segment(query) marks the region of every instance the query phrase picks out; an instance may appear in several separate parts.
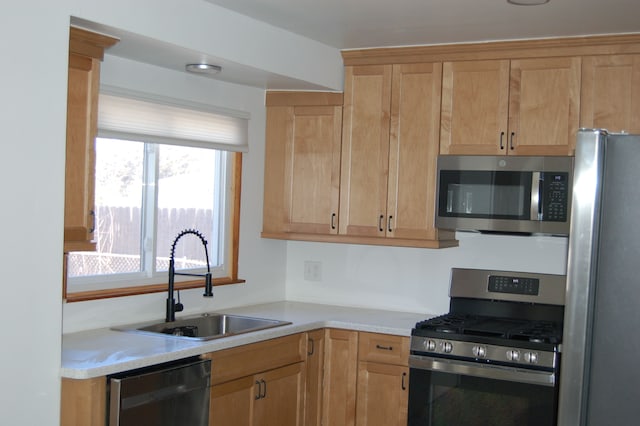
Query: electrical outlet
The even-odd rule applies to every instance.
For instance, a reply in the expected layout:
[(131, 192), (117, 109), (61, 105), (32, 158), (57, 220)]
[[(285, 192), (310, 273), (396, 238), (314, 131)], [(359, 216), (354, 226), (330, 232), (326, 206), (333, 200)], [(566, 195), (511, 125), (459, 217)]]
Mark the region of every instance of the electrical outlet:
[(316, 261), (304, 261), (304, 279), (308, 281), (322, 281), (322, 262)]

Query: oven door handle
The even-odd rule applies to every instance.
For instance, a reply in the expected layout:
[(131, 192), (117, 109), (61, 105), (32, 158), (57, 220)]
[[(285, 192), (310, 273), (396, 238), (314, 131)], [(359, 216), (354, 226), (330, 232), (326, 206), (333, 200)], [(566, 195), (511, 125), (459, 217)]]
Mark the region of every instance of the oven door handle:
[(547, 386), (551, 387), (555, 386), (555, 375), (553, 372), (534, 370), (525, 370), (520, 368), (485, 364), (479, 365), (475, 363), (465, 361), (435, 358), (417, 355), (410, 355), (409, 360), (409, 367), (413, 369), (417, 369), (456, 374), (485, 378), (531, 384)]

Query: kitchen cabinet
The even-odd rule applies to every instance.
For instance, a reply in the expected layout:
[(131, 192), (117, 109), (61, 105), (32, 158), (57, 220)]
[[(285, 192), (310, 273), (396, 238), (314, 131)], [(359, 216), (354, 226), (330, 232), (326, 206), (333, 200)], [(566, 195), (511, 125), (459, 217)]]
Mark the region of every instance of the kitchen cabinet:
[(434, 226), (436, 163), (438, 151), (442, 67), (440, 63), (350, 66), (345, 68), (345, 91), (344, 95), (340, 197), (339, 234), (349, 236), (432, 241), (434, 246), (439, 246), (438, 240), (453, 240), (453, 234), (448, 231), (438, 231)]
[(278, 233), (324, 234), (336, 234), (338, 229), (338, 213), (340, 174), (340, 155), (342, 120), (342, 93), (304, 92), (268, 92), (266, 98), (267, 118), (265, 164), (263, 226), (263, 235)]
[(575, 147), (575, 138), (579, 123), (581, 72), (581, 57), (533, 58), (445, 62), (443, 66), (443, 78), (440, 147), (440, 154), (466, 155), (572, 155)]
[(307, 333), (307, 354), (306, 369), (305, 402), (305, 426), (321, 426), (322, 416), (323, 379), (324, 365), (324, 353), (325, 347), (324, 342), (325, 329), (311, 331)]
[(106, 388), (106, 377), (102, 376), (94, 378), (83, 380), (63, 378), (61, 382), (61, 417), (60, 422), (61, 426), (105, 426), (107, 393)]
[(407, 425), (409, 369), (408, 365), (409, 347), (409, 337), (360, 332), (359, 337), (359, 343), (356, 424), (364, 426), (390, 426), (394, 425), (401, 426)]
[(612, 132), (619, 132), (624, 131), (635, 134), (640, 133), (640, 55), (604, 55), (600, 56), (590, 56), (583, 58), (582, 69), (581, 108), (580, 127), (589, 128), (604, 128)]
[(212, 381), (210, 411), (210, 426), (268, 425), (303, 425), (305, 385), (306, 334), (296, 334), (249, 345), (245, 345), (203, 355), (212, 360)]
[(93, 238), (95, 223), (94, 193), (95, 173), (95, 139), (97, 131), (97, 112), (100, 72), (100, 63), (103, 58), (104, 50), (118, 41), (114, 38), (73, 27), (70, 30), (69, 51), (66, 152), (65, 181), (64, 244), (64, 252), (96, 250)]
[(322, 425), (347, 426), (355, 425), (356, 407), (356, 394), (358, 359), (358, 332), (349, 330), (331, 329), (326, 329), (324, 340), (325, 349), (324, 358), (322, 413)]

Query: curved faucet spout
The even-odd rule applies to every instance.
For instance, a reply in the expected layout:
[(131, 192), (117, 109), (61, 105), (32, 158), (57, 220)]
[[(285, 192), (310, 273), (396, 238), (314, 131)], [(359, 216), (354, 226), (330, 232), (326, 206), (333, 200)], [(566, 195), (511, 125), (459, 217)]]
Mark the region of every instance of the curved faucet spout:
[[(171, 247), (168, 277), (168, 296), (166, 302), (166, 322), (171, 322), (175, 321), (175, 312), (183, 311), (183, 307), (181, 303), (176, 303), (174, 297), (174, 283), (175, 275), (190, 276), (204, 276), (205, 280), (205, 291), (203, 295), (205, 297), (213, 297), (212, 284), (212, 279), (210, 269), (209, 254), (208, 256), (207, 242), (202, 233), (194, 229), (185, 229), (178, 234), (174, 240)], [(175, 272), (175, 250), (177, 242), (184, 236), (190, 234), (192, 234), (198, 237), (201, 241), (204, 248), (207, 270), (206, 274), (184, 273)]]

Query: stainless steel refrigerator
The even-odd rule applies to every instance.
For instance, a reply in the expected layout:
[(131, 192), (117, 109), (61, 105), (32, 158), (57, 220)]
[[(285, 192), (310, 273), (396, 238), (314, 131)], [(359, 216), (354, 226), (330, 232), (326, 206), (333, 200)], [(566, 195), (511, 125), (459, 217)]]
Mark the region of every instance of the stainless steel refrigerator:
[(640, 418), (640, 135), (610, 134), (602, 130), (588, 130), (580, 129), (577, 139), (567, 273), (567, 288), (560, 379), (558, 425), (622, 426), (639, 424)]

